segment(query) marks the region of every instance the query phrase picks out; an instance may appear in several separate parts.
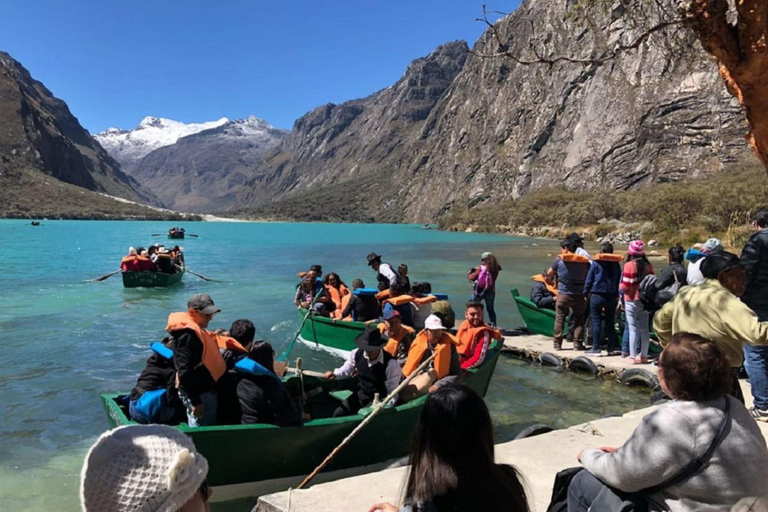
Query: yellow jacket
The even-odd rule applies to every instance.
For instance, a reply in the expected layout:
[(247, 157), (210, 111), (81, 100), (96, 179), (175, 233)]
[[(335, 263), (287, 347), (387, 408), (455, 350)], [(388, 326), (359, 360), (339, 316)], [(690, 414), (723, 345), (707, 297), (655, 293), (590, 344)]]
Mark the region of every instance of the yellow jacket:
[(759, 322), (755, 313), (717, 280), (708, 279), (698, 286), (688, 286), (681, 288), (677, 295), (654, 315), (654, 329), (663, 345), (667, 344), (672, 336), (680, 332), (688, 332), (696, 334), (713, 341), (725, 351), (732, 367), (739, 367), (743, 361), (743, 345), (747, 343), (755, 345), (768, 345), (768, 322)]

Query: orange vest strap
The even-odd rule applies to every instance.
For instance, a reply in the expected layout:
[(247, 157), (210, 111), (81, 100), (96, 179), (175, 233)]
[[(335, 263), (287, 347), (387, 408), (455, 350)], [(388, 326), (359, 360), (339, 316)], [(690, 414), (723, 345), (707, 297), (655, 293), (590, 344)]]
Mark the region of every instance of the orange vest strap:
[(414, 301), (414, 297), (407, 295), (401, 295), (396, 297), (387, 299), (383, 301), (384, 304), (389, 303), (394, 306), (398, 306), (410, 303)]
[(619, 254), (605, 253), (599, 253), (592, 258), (596, 261), (600, 261), (613, 262), (619, 263), (623, 260), (623, 256)]
[[(226, 365), (219, 351), (219, 345), (216, 334), (204, 329), (191, 319), (187, 312), (176, 312), (169, 315), (166, 331), (171, 332), (183, 329), (189, 329), (195, 332), (203, 345), (202, 363), (208, 370), (215, 381), (218, 381), (226, 371)], [(244, 348), (240, 344), (240, 349), (245, 352)], [(236, 344), (236, 340), (232, 339)]]
[(388, 288), (377, 293), (376, 296), (377, 300), (382, 301), (387, 298), (390, 297), (390, 292)]
[(413, 298), (413, 302), (417, 304), (418, 305), (423, 305), (435, 302), (437, 301), (437, 297), (433, 295), (425, 295), (427, 296)]
[(220, 335), (215, 335), (217, 344), (220, 349), (225, 350), (236, 350), (242, 352), (247, 352), (240, 342), (235, 339), (231, 337)]
[(543, 283), (546, 287), (549, 292), (557, 298), (558, 292), (557, 285), (550, 284), (546, 281), (542, 275), (538, 274), (531, 277), (532, 281), (537, 282)]

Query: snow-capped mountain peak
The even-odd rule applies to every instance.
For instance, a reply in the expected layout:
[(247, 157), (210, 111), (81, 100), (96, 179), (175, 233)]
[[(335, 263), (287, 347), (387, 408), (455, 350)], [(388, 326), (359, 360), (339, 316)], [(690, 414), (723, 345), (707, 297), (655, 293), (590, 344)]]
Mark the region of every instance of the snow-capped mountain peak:
[(176, 143), (180, 138), (224, 125), (230, 121), (224, 117), (214, 121), (199, 123), (185, 123), (161, 117), (146, 116), (134, 130), (125, 130), (117, 128), (110, 128), (93, 136), (113, 157), (122, 163), (124, 167), (129, 167), (154, 150)]

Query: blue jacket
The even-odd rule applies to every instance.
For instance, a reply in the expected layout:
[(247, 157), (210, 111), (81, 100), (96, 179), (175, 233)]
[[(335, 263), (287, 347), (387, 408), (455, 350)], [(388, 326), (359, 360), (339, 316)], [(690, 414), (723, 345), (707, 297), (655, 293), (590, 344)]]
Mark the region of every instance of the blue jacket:
[(618, 295), (620, 282), (622, 273), (620, 264), (616, 262), (600, 261), (593, 261), (588, 272), (584, 289), (584, 295), (591, 293), (596, 293), (610, 295)]

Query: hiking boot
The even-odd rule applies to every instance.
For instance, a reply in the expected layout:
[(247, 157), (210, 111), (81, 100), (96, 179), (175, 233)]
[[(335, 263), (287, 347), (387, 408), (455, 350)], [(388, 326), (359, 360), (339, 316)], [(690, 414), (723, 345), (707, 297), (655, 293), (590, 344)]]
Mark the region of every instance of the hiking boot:
[(755, 405), (748, 410), (750, 414), (755, 420), (759, 421), (768, 422), (768, 410), (759, 409)]
[(553, 344), (554, 351), (555, 350), (562, 350), (562, 342), (556, 342), (556, 340)]
[(579, 342), (574, 342), (573, 349), (573, 350), (580, 351), (584, 351), (587, 349), (586, 348), (583, 343)]

